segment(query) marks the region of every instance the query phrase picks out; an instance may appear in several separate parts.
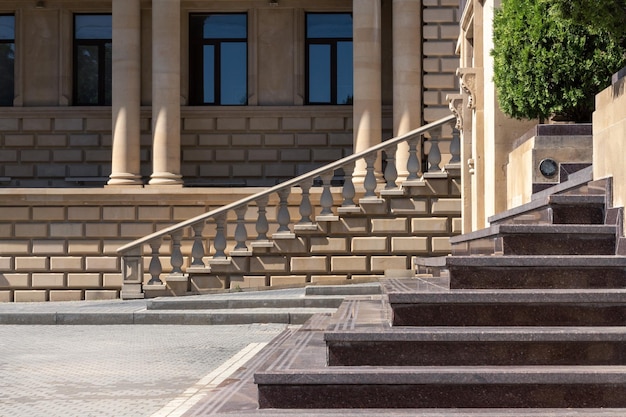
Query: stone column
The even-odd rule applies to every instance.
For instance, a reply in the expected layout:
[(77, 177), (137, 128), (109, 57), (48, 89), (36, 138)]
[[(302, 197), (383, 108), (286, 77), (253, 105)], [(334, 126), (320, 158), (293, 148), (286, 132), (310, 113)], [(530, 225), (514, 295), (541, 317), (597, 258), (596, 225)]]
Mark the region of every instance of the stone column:
[[(393, 10), (393, 110), (394, 136), (400, 136), (420, 127), (422, 123), (422, 40), (422, 18), (421, 14), (422, 6), (422, 0), (393, 0), (392, 6)], [(399, 179), (405, 179), (408, 174), (407, 165), (409, 148), (407, 143), (401, 143), (396, 154), (396, 165)]]
[(140, 66), (141, 46), (140, 41), (141, 21), (140, 0), (113, 0), (112, 7), (112, 122), (112, 169), (108, 185), (141, 185), (140, 164)]
[[(353, 0), (353, 48), (354, 94), (353, 103), (354, 133), (354, 152), (357, 153), (381, 142), (382, 136), (381, 48), (381, 0)], [(353, 179), (355, 183), (362, 183), (366, 173), (366, 163), (362, 160), (356, 163)], [(377, 177), (381, 175), (381, 163), (380, 158), (376, 164)]]
[(152, 60), (153, 70), (152, 82), (153, 154), (153, 171), (149, 185), (183, 185), (180, 173), (180, 130), (181, 126), (180, 113), (180, 78), (181, 74), (180, 61), (180, 0), (152, 0), (152, 18), (153, 56)]

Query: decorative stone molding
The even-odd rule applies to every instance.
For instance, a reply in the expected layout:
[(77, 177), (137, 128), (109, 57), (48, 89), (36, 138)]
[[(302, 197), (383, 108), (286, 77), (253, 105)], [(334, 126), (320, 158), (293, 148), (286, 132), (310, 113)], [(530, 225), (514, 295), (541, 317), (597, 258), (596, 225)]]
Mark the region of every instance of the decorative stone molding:
[(463, 125), (463, 94), (447, 94), (446, 97), (446, 101), (448, 101), (449, 108), (456, 117), (456, 121), (455, 128), (462, 131)]
[(478, 68), (457, 68), (457, 75), (460, 79), (462, 88), (464, 92), (468, 94), (468, 102), (467, 106), (471, 109), (475, 109), (478, 99), (477, 82)]

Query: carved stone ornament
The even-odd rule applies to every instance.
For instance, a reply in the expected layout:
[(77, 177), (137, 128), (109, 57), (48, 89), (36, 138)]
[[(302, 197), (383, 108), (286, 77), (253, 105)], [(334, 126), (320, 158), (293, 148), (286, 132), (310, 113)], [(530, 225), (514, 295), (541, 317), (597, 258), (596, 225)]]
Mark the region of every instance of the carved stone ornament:
[(461, 86), (463, 90), (468, 94), (468, 108), (472, 109), (476, 109), (477, 89), (477, 72), (475, 68), (458, 68), (457, 71), (457, 75), (461, 81)]
[(456, 123), (455, 128), (461, 131), (463, 128), (463, 94), (450, 94), (445, 97), (449, 104), (449, 108), (456, 118)]

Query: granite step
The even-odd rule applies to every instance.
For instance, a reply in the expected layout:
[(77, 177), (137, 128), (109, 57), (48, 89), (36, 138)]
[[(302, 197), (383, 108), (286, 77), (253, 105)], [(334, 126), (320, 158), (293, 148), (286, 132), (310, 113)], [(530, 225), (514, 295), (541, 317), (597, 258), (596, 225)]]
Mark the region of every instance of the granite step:
[(487, 366), (540, 365), (626, 365), (626, 327), (483, 327), (444, 327), (440, 328), (426, 327), (401, 327), (376, 331), (361, 329), (353, 331), (327, 331), (324, 335), (329, 366)]
[(437, 327), (444, 326), (623, 326), (626, 322), (626, 289), (590, 290), (571, 290), (567, 289), (541, 290), (455, 290), (436, 292), (400, 292), (387, 294), (389, 304), (392, 311), (392, 325), (399, 326)]
[(148, 300), (147, 305), (147, 310), (186, 310), (233, 309), (268, 308), (278, 309), (283, 308), (287, 309), (304, 308), (335, 308), (339, 307), (345, 296), (305, 296), (303, 297), (273, 297), (261, 298), (257, 297), (253, 298), (229, 298), (225, 297), (217, 298), (188, 298), (182, 297), (176, 298), (170, 297), (166, 297)]
[(449, 275), (451, 289), (493, 289), (497, 288), (510, 289), (539, 288), (549, 289), (564, 288), (574, 289), (595, 288), (626, 288), (626, 257), (611, 255), (580, 256), (572, 255), (551, 255), (542, 256), (538, 255), (526, 256), (504, 255), (502, 256), (451, 256), (446, 258), (446, 265)]
[(500, 224), (603, 224), (605, 219), (606, 199), (605, 194), (553, 194), (530, 202), (490, 217), (488, 220), (491, 225)]
[(451, 238), (452, 256), (485, 255), (611, 255), (616, 255), (617, 229), (616, 225), (554, 225), (550, 224), (536, 225), (514, 224), (502, 224)]
[(557, 366), (457, 367), (410, 367), (333, 367), (313, 369), (278, 369), (255, 373), (254, 379), (258, 387), (260, 408), (468, 408), (603, 408), (626, 407), (626, 366)]

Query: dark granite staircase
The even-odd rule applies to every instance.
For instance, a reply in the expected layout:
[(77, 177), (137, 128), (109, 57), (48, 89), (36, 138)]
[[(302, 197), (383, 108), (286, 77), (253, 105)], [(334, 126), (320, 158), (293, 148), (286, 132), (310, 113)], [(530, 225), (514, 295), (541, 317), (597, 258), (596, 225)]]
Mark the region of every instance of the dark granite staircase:
[(424, 409), (502, 409), (501, 415), (516, 415), (510, 409), (538, 409), (531, 415), (564, 415), (577, 408), (583, 416), (626, 415), (626, 259), (621, 255), (621, 210), (610, 207), (610, 180), (591, 181), (589, 168), (571, 176), (569, 181), (537, 194), (531, 203), (491, 218), (490, 228), (452, 239), (453, 256), (417, 261), (420, 272), (428, 271), (433, 274), (383, 281), (383, 296), (348, 297), (333, 316), (317, 316), (312, 323), (270, 347), (276, 354), (255, 372), (259, 408), (316, 409), (345, 408), (414, 409), (417, 416)]

